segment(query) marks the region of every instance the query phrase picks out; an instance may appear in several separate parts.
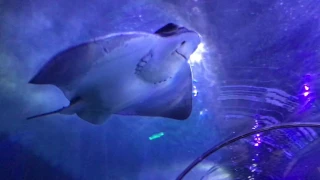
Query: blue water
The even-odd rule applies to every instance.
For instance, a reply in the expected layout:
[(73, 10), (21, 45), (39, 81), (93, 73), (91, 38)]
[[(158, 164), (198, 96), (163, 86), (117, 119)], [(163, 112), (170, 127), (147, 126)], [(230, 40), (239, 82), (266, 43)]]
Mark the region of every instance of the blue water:
[[(159, 0), (153, 1), (143, 0), (131, 1), (127, 0), (57, 1), (30, 0), (20, 1), (14, 0), (8, 1), (2, 0), (0, 4), (0, 173), (0, 179), (17, 180), (59, 180), (69, 179), (84, 180), (90, 179), (105, 180), (173, 180), (194, 160), (211, 147), (228, 138), (267, 126), (289, 122), (319, 122), (320, 62), (320, 2), (316, 0), (271, 0), (267, 1), (249, 0)], [(162, 118), (113, 115), (105, 124), (98, 126), (92, 125), (74, 116), (54, 115), (32, 121), (24, 120), (28, 116), (53, 110), (68, 104), (67, 100), (58, 88), (51, 86), (35, 86), (27, 83), (34, 75), (52, 56), (68, 47), (81, 43), (93, 38), (115, 32), (134, 31), (153, 32), (169, 22), (173, 22), (197, 31), (202, 36), (202, 42), (189, 61), (193, 72), (194, 84), (193, 100), (194, 104), (191, 116), (185, 122)], [(243, 179), (270, 180), (290, 179), (313, 180), (320, 179), (319, 138), (319, 129), (304, 127), (303, 128), (283, 129), (258, 134), (242, 139), (219, 150), (203, 161), (188, 174), (184, 179), (223, 180)], [(162, 132), (162, 136), (152, 140), (148, 137)]]

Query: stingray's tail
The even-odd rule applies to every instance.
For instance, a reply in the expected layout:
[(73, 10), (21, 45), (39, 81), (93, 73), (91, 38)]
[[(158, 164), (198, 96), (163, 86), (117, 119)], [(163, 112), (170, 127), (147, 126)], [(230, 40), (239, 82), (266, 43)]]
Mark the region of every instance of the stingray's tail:
[(54, 114), (61, 112), (64, 108), (65, 110), (65, 107), (64, 107), (62, 108), (61, 108), (57, 110), (49, 112), (36, 115), (35, 116), (27, 117), (27, 121), (28, 120), (41, 117)]

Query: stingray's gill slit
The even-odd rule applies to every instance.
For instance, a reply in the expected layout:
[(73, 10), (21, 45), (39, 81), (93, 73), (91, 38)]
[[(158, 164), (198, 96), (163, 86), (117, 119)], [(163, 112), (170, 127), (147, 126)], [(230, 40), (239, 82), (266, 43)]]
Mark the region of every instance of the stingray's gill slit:
[(152, 52), (150, 51), (149, 53), (142, 58), (140, 60), (136, 66), (135, 73), (136, 74), (142, 73), (140, 72), (142, 71), (144, 67), (152, 57)]
[[(169, 22), (154, 33), (140, 32), (125, 32), (115, 33), (94, 39), (85, 43), (71, 47), (59, 53), (49, 60), (29, 82), (30, 84), (41, 85), (53, 85), (59, 88), (70, 102), (70, 105), (54, 111), (30, 117), (27, 119), (32, 119), (57, 113), (70, 115), (75, 114), (82, 119), (93, 124), (102, 124), (113, 114), (172, 118), (170, 119), (185, 120), (190, 116), (192, 109), (192, 74), (189, 63), (186, 61), (199, 45), (201, 40), (199, 34), (196, 32)], [(78, 99), (74, 99), (74, 97), (82, 97)]]
[(320, 123), (308, 122), (299, 123), (293, 122), (295, 123), (286, 123), (278, 125), (268, 126), (270, 127), (264, 127), (260, 129), (257, 129), (241, 135), (235, 137), (228, 140), (222, 141), (222, 143), (215, 145), (211, 148), (205, 152), (199, 157), (196, 159), (180, 173), (176, 180), (182, 180), (195, 166), (214, 153), (222, 148), (227, 146), (239, 140), (255, 134), (272, 131), (274, 130), (281, 129), (293, 128), (304, 127), (316, 128), (320, 128)]
[(175, 52), (181, 56), (186, 60), (188, 60), (188, 58), (187, 58), (181, 53), (180, 53), (176, 50)]

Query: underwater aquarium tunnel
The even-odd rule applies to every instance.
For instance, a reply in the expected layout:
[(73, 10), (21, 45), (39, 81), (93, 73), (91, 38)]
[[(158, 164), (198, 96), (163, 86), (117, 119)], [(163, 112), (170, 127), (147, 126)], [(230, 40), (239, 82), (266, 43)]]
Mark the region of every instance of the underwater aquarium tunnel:
[(316, 0), (122, 0), (55, 0), (0, 0), (0, 179), (7, 180), (302, 180), (320, 180), (320, 100), (320, 1)]

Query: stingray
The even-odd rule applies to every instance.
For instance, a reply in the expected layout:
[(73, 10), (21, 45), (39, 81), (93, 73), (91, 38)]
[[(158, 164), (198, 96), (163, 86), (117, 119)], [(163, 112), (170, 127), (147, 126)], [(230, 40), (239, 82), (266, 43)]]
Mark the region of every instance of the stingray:
[(70, 104), (57, 110), (26, 118), (31, 119), (57, 113), (68, 115), (75, 114), (82, 119), (93, 124), (102, 124), (113, 114), (139, 116), (162, 117), (179, 120), (185, 120), (190, 116), (192, 109), (192, 75), (188, 60), (190, 56), (197, 48), (201, 41), (198, 33), (170, 22), (153, 33), (141, 32), (130, 32), (116, 33), (101, 37), (96, 38), (87, 42), (67, 49), (59, 53), (49, 60), (28, 83), (39, 85), (53, 85), (59, 88), (70, 102)]

